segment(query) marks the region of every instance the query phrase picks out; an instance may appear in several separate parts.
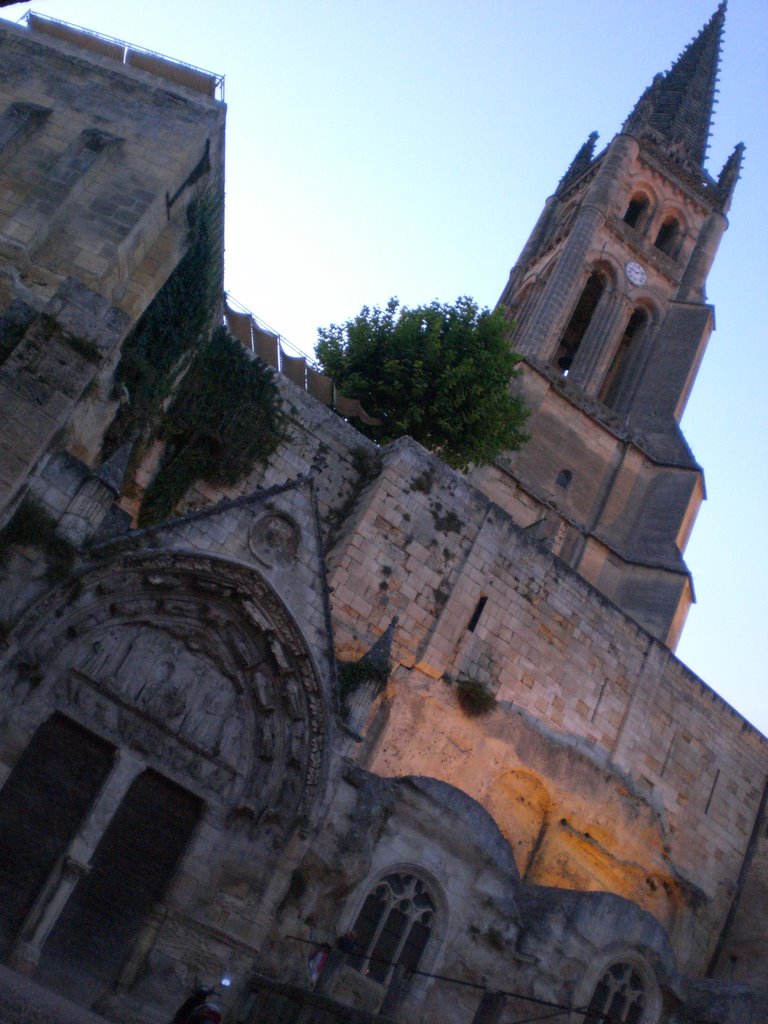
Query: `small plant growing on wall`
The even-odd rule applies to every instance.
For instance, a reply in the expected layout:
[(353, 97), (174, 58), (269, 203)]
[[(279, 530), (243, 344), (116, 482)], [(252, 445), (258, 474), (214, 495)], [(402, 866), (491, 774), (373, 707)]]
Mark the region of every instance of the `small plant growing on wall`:
[(460, 708), (468, 717), (477, 717), (487, 714), (495, 707), (496, 701), (494, 694), (483, 684), (476, 680), (460, 678), (456, 681), (457, 695)]

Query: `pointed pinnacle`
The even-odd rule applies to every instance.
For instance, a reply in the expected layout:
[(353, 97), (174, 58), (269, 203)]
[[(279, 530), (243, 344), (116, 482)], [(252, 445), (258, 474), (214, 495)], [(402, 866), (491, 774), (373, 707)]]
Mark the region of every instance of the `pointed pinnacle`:
[(360, 660), (374, 665), (379, 668), (389, 671), (391, 666), (391, 647), (396, 627), (399, 620), (398, 616), (394, 616), (390, 623), (384, 632), (368, 651)]
[(722, 1), (707, 23), (682, 52), (666, 74), (656, 76), (650, 88), (645, 91), (624, 125), (624, 131), (653, 138), (662, 147), (667, 146), (683, 153), (685, 162), (702, 168), (713, 113), (726, 6)]
[(730, 207), (735, 187), (741, 173), (745, 146), (741, 141), (735, 147), (722, 169), (718, 177), (717, 184), (721, 199), (723, 212), (727, 212)]
[(133, 448), (133, 442), (124, 442), (101, 466), (95, 475), (105, 486), (112, 490), (116, 497), (120, 497), (123, 482)]
[(594, 158), (594, 153), (596, 144), (599, 134), (593, 130), (579, 149), (565, 174), (559, 183), (556, 192), (561, 192), (589, 168)]

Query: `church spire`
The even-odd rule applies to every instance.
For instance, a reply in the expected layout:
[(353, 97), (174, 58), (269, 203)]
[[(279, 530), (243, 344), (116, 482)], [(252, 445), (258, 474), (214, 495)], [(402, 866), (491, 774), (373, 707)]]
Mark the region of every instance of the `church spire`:
[(708, 22), (681, 54), (668, 72), (657, 75), (641, 97), (624, 125), (624, 132), (653, 139), (678, 161), (689, 165), (690, 169), (703, 168), (708, 142), (715, 98), (718, 69), (727, 2), (723, 0)]

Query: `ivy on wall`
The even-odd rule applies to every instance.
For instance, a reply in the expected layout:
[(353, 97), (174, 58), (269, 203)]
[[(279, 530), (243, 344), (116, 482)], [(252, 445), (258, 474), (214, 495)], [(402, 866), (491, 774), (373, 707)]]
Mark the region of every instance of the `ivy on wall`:
[(198, 351), (161, 423), (159, 436), (167, 442), (165, 457), (144, 497), (139, 516), (139, 525), (148, 525), (165, 520), (192, 483), (200, 478), (214, 484), (231, 485), (246, 475), (256, 461), (266, 459), (275, 449), (281, 438), (281, 417), (273, 371), (260, 360), (250, 358), (239, 343), (219, 327), (204, 347)]
[(106, 458), (125, 441), (139, 441), (155, 423), (176, 381), (194, 353), (207, 339), (219, 313), (221, 297), (221, 255), (218, 224), (221, 216), (222, 199), (208, 192), (191, 201), (187, 211), (188, 229), (187, 251), (166, 283), (159, 291), (126, 340), (115, 376), (116, 387), (127, 391), (128, 400), (121, 407), (106, 434), (103, 453)]
[(189, 232), (186, 252), (126, 340), (115, 376), (115, 386), (128, 394), (107, 432), (102, 453), (105, 459), (125, 441), (135, 442), (128, 473), (129, 479), (152, 441), (158, 438), (167, 442), (163, 460), (143, 499), (139, 515), (139, 526), (151, 525), (166, 520), (191, 484), (200, 478), (214, 484), (232, 484), (246, 475), (256, 460), (268, 457), (280, 439), (280, 410), (272, 371), (259, 360), (254, 360), (221, 328), (213, 329), (220, 312), (222, 291), (220, 237), (221, 197), (206, 192), (192, 201), (187, 212)]

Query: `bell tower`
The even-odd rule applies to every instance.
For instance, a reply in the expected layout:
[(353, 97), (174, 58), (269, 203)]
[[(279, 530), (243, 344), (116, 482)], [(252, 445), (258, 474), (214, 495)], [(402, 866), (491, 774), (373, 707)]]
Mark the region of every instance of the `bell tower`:
[(706, 300), (706, 279), (724, 230), (745, 147), (739, 143), (716, 180), (704, 168), (714, 102), (726, 4), (722, 4), (666, 73), (655, 76), (615, 138), (599, 153), (596, 132), (582, 145), (545, 207), (509, 278), (500, 301), (512, 324), (512, 345), (523, 354), (521, 386), (531, 411), (528, 444), (474, 474), (472, 480), (535, 536), (647, 630), (674, 649), (694, 594), (683, 552), (704, 491), (703, 475), (678, 426), (714, 322), (714, 309)]

